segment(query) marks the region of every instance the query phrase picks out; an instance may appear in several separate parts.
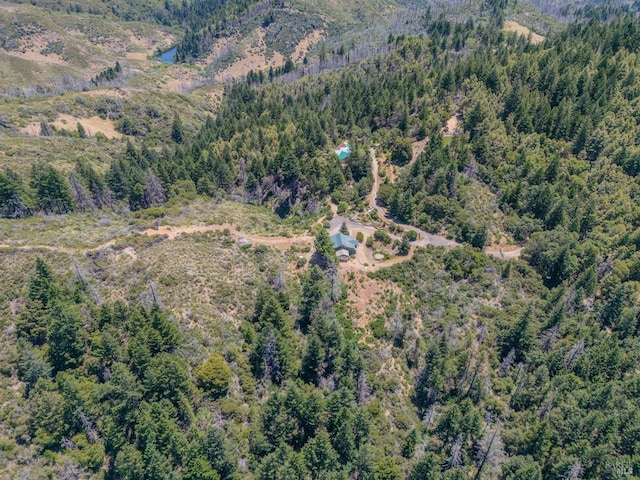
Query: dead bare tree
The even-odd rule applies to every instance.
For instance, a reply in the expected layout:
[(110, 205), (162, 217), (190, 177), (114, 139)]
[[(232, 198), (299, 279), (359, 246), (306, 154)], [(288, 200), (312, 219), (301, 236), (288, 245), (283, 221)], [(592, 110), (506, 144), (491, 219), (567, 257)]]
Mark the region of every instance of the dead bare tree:
[(279, 269), (273, 277), (269, 280), (270, 285), (277, 291), (282, 291), (286, 290), (286, 278), (283, 270)]
[(563, 362), (563, 368), (572, 368), (577, 360), (581, 356), (584, 351), (584, 347), (585, 343), (583, 338), (581, 340), (575, 343), (568, 352)]
[(115, 195), (107, 185), (95, 179), (89, 179), (89, 189), (92, 194), (93, 201), (96, 207), (100, 209), (106, 207), (114, 211), (116, 207), (116, 200)]
[(422, 422), (425, 427), (428, 427), (432, 425), (435, 421), (437, 414), (436, 410), (434, 405), (431, 405), (426, 411), (424, 415), (423, 416)]
[(25, 218), (31, 214), (31, 209), (28, 208), (16, 194), (6, 201), (6, 206), (3, 213), (2, 211), (2, 216), (9, 218)]
[(581, 473), (582, 475), (583, 469), (581, 460), (577, 460), (568, 470), (565, 474), (560, 477), (564, 480), (579, 480)]
[(560, 337), (560, 324), (555, 324), (550, 328), (544, 331), (540, 337), (540, 341), (541, 349), (546, 353), (553, 349)]
[(84, 187), (75, 174), (72, 173), (69, 177), (69, 183), (71, 188), (71, 192), (74, 202), (76, 209), (82, 211), (86, 211), (95, 210), (96, 205), (93, 199), (85, 187)]
[(371, 396), (371, 392), (367, 382), (366, 377), (364, 370), (362, 370), (359, 375), (357, 380), (356, 391), (356, 399), (359, 405), (365, 405), (369, 400)]
[(549, 397), (545, 403), (540, 409), (539, 413), (540, 417), (540, 419), (544, 419), (548, 416), (554, 405), (555, 396), (557, 395), (557, 390), (554, 390), (549, 396)]
[(463, 464), (462, 450), (463, 442), (463, 437), (460, 433), (456, 438), (453, 444), (451, 449), (450, 454), (446, 461), (446, 465), (448, 469), (460, 468)]
[(167, 195), (158, 178), (152, 171), (147, 174), (143, 195), (145, 204), (147, 207), (155, 205), (159, 205), (165, 203), (167, 200)]
[(497, 425), (492, 433), (489, 428), (478, 444), (478, 451), (477, 455), (478, 463), (478, 468), (474, 479), (487, 478), (497, 478), (500, 467), (506, 456), (503, 447), (502, 441), (499, 430), (501, 426)]
[(268, 331), (263, 357), (264, 371), (264, 377), (269, 378), (277, 383), (279, 383), (282, 377), (282, 374), (278, 360), (278, 352), (276, 339), (273, 331)]
[(47, 137), (51, 136), (52, 135), (52, 131), (46, 120), (43, 118), (40, 123), (40, 136)]
[(87, 472), (82, 468), (70, 461), (71, 460), (66, 460), (63, 467), (59, 471), (56, 476), (59, 480), (79, 480), (83, 479), (87, 477)]
[(511, 348), (507, 355), (500, 364), (498, 371), (498, 376), (502, 377), (506, 376), (509, 372), (515, 360), (516, 354), (514, 348)]
[(88, 437), (89, 443), (94, 444), (99, 441), (99, 435), (97, 430), (94, 424), (88, 416), (78, 407), (77, 412), (78, 416), (80, 419), (83, 428)]

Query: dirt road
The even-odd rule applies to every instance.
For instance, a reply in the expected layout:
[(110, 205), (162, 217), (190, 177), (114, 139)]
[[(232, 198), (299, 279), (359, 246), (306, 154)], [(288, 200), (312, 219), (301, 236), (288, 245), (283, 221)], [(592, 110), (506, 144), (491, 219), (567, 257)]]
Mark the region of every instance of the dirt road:
[(183, 234), (190, 234), (215, 231), (223, 231), (228, 230), (230, 235), (237, 240), (246, 239), (251, 243), (269, 246), (285, 251), (294, 246), (301, 247), (312, 246), (314, 242), (314, 236), (302, 235), (289, 237), (285, 236), (265, 236), (250, 234), (238, 231), (232, 224), (221, 224), (219, 225), (197, 225), (174, 227), (163, 227), (156, 229), (148, 229), (142, 232), (145, 235), (166, 235), (170, 241)]
[[(450, 248), (462, 245), (455, 241), (439, 235), (435, 235), (401, 221), (390, 216), (388, 212), (379, 203), (377, 198), (380, 184), (379, 167), (375, 149), (372, 147), (370, 150), (371, 165), (374, 182), (368, 203), (371, 208), (376, 210), (380, 218), (394, 223), (401, 226), (405, 230), (410, 230), (418, 233), (418, 239), (412, 244), (416, 246), (423, 246), (432, 245)], [(483, 249), (485, 253), (498, 258), (507, 259), (519, 258), (522, 250), (520, 247), (512, 249), (498, 250), (487, 248)]]

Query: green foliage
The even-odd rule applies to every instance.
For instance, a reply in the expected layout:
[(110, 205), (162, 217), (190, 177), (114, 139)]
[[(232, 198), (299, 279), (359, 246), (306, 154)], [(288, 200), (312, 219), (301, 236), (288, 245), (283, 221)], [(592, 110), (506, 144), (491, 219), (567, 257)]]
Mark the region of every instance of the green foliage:
[(76, 367), (80, 364), (81, 359), (84, 349), (84, 345), (82, 331), (83, 326), (78, 314), (67, 307), (58, 303), (54, 303), (51, 308), (47, 336), (47, 342), (49, 346), (48, 355), (48, 359), (55, 371), (63, 370)]
[(27, 216), (31, 213), (29, 207), (24, 203), (29, 201), (27, 192), (21, 178), (13, 172), (9, 170), (4, 173), (0, 173), (0, 213), (3, 217), (14, 218), (21, 218)]
[(96, 86), (101, 86), (116, 79), (121, 76), (122, 72), (122, 68), (119, 62), (117, 60), (114, 67), (109, 67), (101, 72), (95, 77), (90, 81)]
[[(233, 320), (225, 330), (192, 307), (203, 328), (186, 341), (168, 312), (135, 304), (139, 291), (130, 292), (129, 303), (95, 305), (89, 294), (100, 275), (100, 251), (86, 255), (94, 264), (88, 286), (56, 277), (46, 263), (38, 261), (31, 281), (18, 280), (1, 301), (5, 311), (16, 308), (15, 332), (6, 328), (6, 337), (16, 342), (3, 359), (25, 385), (23, 398), (10, 387), (0, 433), (11, 427), (16, 447), (32, 441), (43, 454), (41, 463), (70, 460), (95, 474), (120, 478), (359, 478), (374, 479), (559, 478), (582, 469), (583, 478), (612, 478), (612, 461), (633, 463), (638, 455), (640, 379), (636, 368), (640, 328), (637, 297), (640, 270), (637, 193), (638, 21), (630, 16), (572, 26), (537, 46), (495, 28), (508, 7), (501, 1), (485, 5), (495, 14), (491, 22), (451, 23), (445, 19), (425, 18), (426, 38), (389, 37), (390, 53), (335, 72), (307, 76), (294, 84), (266, 82), (264, 74), (227, 87), (219, 112), (194, 135), (174, 134), (172, 146), (161, 150), (127, 141), (105, 176), (80, 163), (69, 183), (52, 165), (37, 163), (27, 180), (9, 171), (0, 175), (0, 207), (4, 216), (21, 217), (36, 211), (64, 213), (81, 207), (82, 188), (97, 208), (114, 208), (117, 202), (135, 209), (157, 206), (136, 220), (159, 218), (167, 196), (236, 194), (296, 219), (317, 213), (320, 202), (330, 197), (343, 211), (359, 206), (372, 183), (368, 153), (355, 142), (351, 157), (341, 164), (330, 149), (343, 138), (394, 146), (391, 161), (402, 166), (396, 181), (384, 180), (379, 198), (394, 217), (432, 231), (444, 231), (469, 245), (451, 249), (416, 248), (413, 258), (369, 274), (383, 286), (362, 312), (354, 311), (357, 284), (341, 285), (331, 241), (324, 228), (317, 233), (316, 249), (326, 272), (314, 265), (300, 275), (269, 286), (254, 278), (247, 279), (247, 290), (257, 292), (253, 315), (225, 311)], [(165, 8), (191, 28), (182, 44), (184, 58), (203, 53), (215, 21), (247, 11), (251, 3), (192, 2)], [(522, 257), (505, 263), (479, 251), (493, 236), (526, 242)], [(454, 106), (463, 114), (463, 133), (444, 142), (439, 130)], [(428, 136), (424, 152), (409, 166), (411, 134)], [(130, 112), (119, 121), (122, 129), (138, 133), (147, 127)], [(214, 351), (224, 348), (240, 385), (230, 389), (230, 366)], [(407, 231), (398, 251), (404, 254), (416, 237)], [(380, 229), (371, 239), (390, 244), (391, 237)], [(162, 287), (171, 288), (176, 280), (165, 275)], [(211, 395), (200, 396), (191, 378)], [(112, 287), (106, 282), (94, 290), (103, 293)], [(53, 132), (43, 118), (43, 134)]]
[(41, 164), (35, 164), (32, 170), (30, 186), (34, 189), (37, 201), (38, 207), (46, 213), (65, 213), (73, 210), (73, 201), (67, 184), (59, 172), (49, 165)]
[(402, 472), (400, 468), (396, 463), (393, 458), (387, 457), (378, 462), (374, 475), (374, 480), (400, 480), (402, 477)]
[(390, 147), (391, 152), (391, 156), (390, 156), (392, 164), (396, 165), (401, 166), (408, 164), (412, 157), (412, 148), (411, 139), (405, 138), (396, 138)]
[(201, 388), (215, 396), (223, 395), (227, 392), (231, 378), (231, 370), (223, 357), (219, 355), (213, 354), (202, 364), (195, 369), (198, 384)]
[(416, 241), (418, 239), (418, 235), (416, 231), (412, 230), (407, 230), (403, 235), (403, 239), (405, 238), (410, 242)]
[(80, 138), (85, 139), (83, 138), (87, 138), (87, 133), (83, 125), (79, 122), (77, 122), (76, 127), (76, 129)]
[(402, 256), (404, 256), (408, 255), (410, 250), (411, 246), (409, 239), (405, 236), (403, 236), (398, 250), (398, 254)]
[(325, 229), (322, 228), (317, 230), (315, 240), (315, 246), (317, 254), (325, 267), (329, 267), (337, 264), (337, 259), (333, 245), (333, 243), (328, 233)]
[(387, 232), (383, 230), (376, 230), (374, 233), (373, 238), (377, 241), (387, 245), (391, 243), (391, 238)]
[(566, 232), (559, 230), (555, 230), (551, 232), (542, 232), (534, 234), (527, 246), (525, 252), (529, 257), (530, 264), (538, 271), (545, 281), (548, 286), (553, 287), (558, 285), (569, 278), (577, 269), (578, 265), (575, 251), (577, 247), (574, 236)]
[(176, 114), (173, 121), (171, 133), (171, 137), (175, 143), (180, 144), (184, 142), (184, 135), (182, 122), (179, 116)]
[(144, 478), (145, 466), (142, 453), (136, 449), (133, 445), (125, 445), (118, 453), (115, 460), (114, 468), (117, 475), (124, 480), (143, 480)]
[(373, 321), (369, 324), (372, 334), (375, 338), (380, 339), (386, 338), (388, 334), (385, 323), (386, 323), (384, 318), (380, 316)]

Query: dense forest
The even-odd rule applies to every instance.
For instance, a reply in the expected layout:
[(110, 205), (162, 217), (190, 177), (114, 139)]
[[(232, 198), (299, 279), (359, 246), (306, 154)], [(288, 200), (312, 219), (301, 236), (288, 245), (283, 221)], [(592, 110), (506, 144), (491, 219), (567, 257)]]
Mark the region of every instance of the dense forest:
[[(347, 301), (348, 282), (340, 281), (326, 231), (318, 231), (315, 246), (323, 260), (288, 277), (274, 270), (254, 282), (255, 305), (234, 327), (223, 350), (205, 357), (195, 354), (194, 341), (159, 302), (97, 302), (82, 275), (57, 276), (43, 259), (36, 260), (14, 326), (9, 361), (25, 388), (14, 430), (16, 444), (32, 442), (43, 457), (70, 460), (66, 478), (179, 479), (453, 479), (640, 478), (640, 310), (638, 306), (640, 247), (640, 22), (626, 8), (601, 18), (593, 14), (534, 45), (527, 38), (496, 28), (505, 5), (492, 1), (493, 21), (452, 22), (443, 17), (429, 19), (422, 36), (388, 36), (390, 53), (292, 82), (273, 76), (252, 76), (227, 85), (219, 110), (190, 135), (177, 114), (165, 144), (133, 134), (104, 174), (82, 160), (70, 173), (38, 161), (25, 178), (11, 170), (0, 173), (0, 213), (9, 218), (76, 212), (143, 210), (182, 197), (230, 198), (267, 207), (283, 218), (315, 218), (328, 201), (344, 205), (349, 214), (362, 213), (373, 182), (368, 148), (375, 146), (398, 171), (397, 178), (384, 177), (378, 198), (395, 220), (454, 237), (465, 245), (450, 250), (420, 247), (409, 261), (368, 274), (370, 279), (392, 285), (380, 295), (386, 307), (365, 330), (354, 327), (355, 310)], [(522, 260), (501, 261), (480, 252), (498, 234), (524, 245)], [(459, 133), (443, 137), (442, 126), (455, 113), (463, 118)], [(352, 143), (352, 155), (340, 162), (332, 149), (345, 139)], [(203, 17), (195, 1), (175, 15)], [(425, 150), (412, 162), (411, 144), (426, 139)], [(0, 452), (10, 452), (12, 442), (0, 441)], [(238, 15), (253, 4), (246, 2), (233, 11)], [(215, 2), (227, 17), (226, 2)]]

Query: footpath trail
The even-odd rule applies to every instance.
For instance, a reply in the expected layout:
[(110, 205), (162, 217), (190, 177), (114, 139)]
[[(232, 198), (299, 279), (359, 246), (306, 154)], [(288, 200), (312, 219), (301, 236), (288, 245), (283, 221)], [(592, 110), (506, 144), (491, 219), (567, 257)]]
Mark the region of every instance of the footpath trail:
[[(184, 234), (186, 235), (205, 232), (218, 231), (228, 231), (230, 236), (238, 240), (245, 238), (251, 243), (260, 244), (273, 247), (283, 251), (289, 250), (292, 246), (308, 246), (313, 244), (314, 237), (309, 235), (302, 235), (289, 237), (285, 236), (264, 236), (245, 233), (238, 231), (233, 225), (225, 223), (226, 224), (215, 225), (164, 226), (156, 229), (152, 228), (147, 229), (139, 233), (149, 236), (155, 236), (164, 235), (170, 240), (174, 240), (180, 235)], [(49, 251), (63, 253), (71, 255), (82, 255), (98, 251), (115, 245), (117, 237), (106, 242), (94, 247), (82, 248), (78, 248), (50, 245), (22, 245), (0, 244), (0, 249), (9, 249), (28, 250), (32, 251), (39, 250)]]
[(50, 245), (22, 245), (0, 244), (0, 250), (9, 250), (13, 249), (17, 250), (34, 251), (40, 250), (43, 251), (48, 251), (73, 255), (81, 255), (101, 250), (112, 246), (115, 244), (116, 238), (95, 247), (85, 248), (77, 248), (60, 246)]
[(285, 251), (294, 246), (302, 247), (312, 245), (314, 241), (314, 237), (309, 235), (285, 236), (265, 236), (246, 233), (240, 231), (230, 224), (221, 224), (219, 225), (199, 225), (168, 227), (161, 227), (157, 229), (148, 229), (143, 231), (142, 234), (150, 236), (157, 235), (166, 235), (169, 240), (173, 240), (178, 236), (182, 234), (190, 234), (215, 231), (228, 231), (231, 237), (237, 240), (246, 239), (251, 243), (269, 246)]

